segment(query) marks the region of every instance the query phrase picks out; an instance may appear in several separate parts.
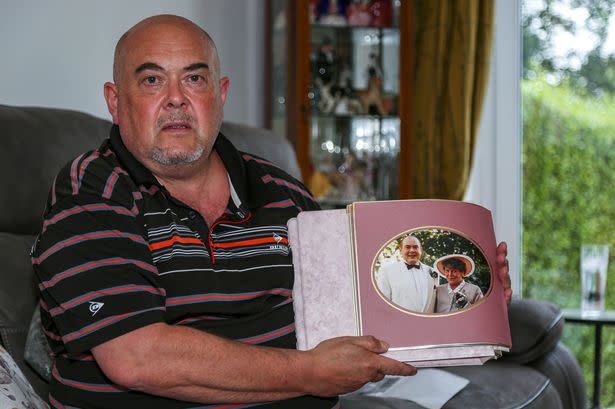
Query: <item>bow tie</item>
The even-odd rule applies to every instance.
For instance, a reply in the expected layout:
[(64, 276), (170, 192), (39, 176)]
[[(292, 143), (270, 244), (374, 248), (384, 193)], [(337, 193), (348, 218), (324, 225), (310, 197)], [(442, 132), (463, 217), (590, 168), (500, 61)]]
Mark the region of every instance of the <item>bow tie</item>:
[(408, 270), (413, 269), (411, 268), (420, 269), (420, 265), (418, 264), (411, 265), (407, 264), (406, 265)]

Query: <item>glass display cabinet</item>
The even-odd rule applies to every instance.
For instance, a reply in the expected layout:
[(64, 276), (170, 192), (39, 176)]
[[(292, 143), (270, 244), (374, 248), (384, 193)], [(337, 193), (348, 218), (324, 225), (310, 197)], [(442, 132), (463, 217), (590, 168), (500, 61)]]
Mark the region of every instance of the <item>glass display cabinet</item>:
[(323, 207), (338, 207), (358, 200), (394, 199), (399, 197), (398, 157), (406, 148), (403, 143), (410, 128), (410, 68), (409, 0), (360, 0), (356, 1), (334, 0), (269, 0), (267, 13), (268, 43), (267, 119), (269, 127), (291, 140), (295, 147), (304, 181)]

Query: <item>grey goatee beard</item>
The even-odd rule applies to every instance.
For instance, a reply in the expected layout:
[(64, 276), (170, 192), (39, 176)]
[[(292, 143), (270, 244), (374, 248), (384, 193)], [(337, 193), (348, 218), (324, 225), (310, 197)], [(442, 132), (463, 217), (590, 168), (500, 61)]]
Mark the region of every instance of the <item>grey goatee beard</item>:
[(201, 158), (204, 150), (203, 146), (199, 146), (192, 152), (184, 152), (173, 154), (167, 151), (159, 149), (154, 149), (152, 153), (152, 159), (158, 163), (166, 166), (182, 164), (188, 164), (196, 161)]
[[(156, 162), (163, 165), (169, 166), (181, 164), (188, 164), (196, 161), (201, 158), (204, 151), (203, 146), (199, 146), (192, 152), (186, 152), (172, 153), (166, 150), (155, 148), (153, 149), (151, 158)], [(177, 121), (185, 121), (193, 125), (194, 120), (191, 115), (181, 112), (174, 112), (166, 117), (159, 118), (156, 125), (161, 129), (166, 123)]]

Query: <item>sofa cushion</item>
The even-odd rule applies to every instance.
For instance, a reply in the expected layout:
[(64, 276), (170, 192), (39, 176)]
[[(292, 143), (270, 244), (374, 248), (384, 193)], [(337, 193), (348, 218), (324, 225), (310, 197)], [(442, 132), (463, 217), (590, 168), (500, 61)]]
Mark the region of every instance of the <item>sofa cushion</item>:
[(37, 374), (43, 379), (48, 382), (51, 380), (51, 376), (53, 364), (52, 350), (43, 331), (42, 326), (40, 312), (40, 308), (35, 308), (34, 313), (29, 328), (25, 344), (24, 359)]
[(30, 409), (43, 409), (48, 407), (36, 393), (10, 355), (0, 346), (0, 408)]
[[(509, 362), (497, 362), (491, 361), (482, 366), (471, 366), (440, 368), (469, 380), (471, 382), (444, 405), (442, 409), (472, 409), (495, 408), (555, 409), (562, 409), (562, 404), (551, 381), (541, 373), (529, 367)], [(346, 409), (413, 409), (422, 407), (414, 403), (404, 400), (382, 397), (368, 397), (357, 395), (347, 395), (342, 397), (341, 406)]]
[(512, 342), (512, 347), (509, 353), (504, 354), (503, 359), (523, 364), (531, 362), (544, 355), (555, 348), (561, 337), (563, 331), (564, 321), (562, 313), (558, 306), (544, 301), (523, 299), (525, 300), (514, 300), (511, 304), (509, 310), (509, 319)]
[(444, 406), (443, 409), (515, 408), (536, 409), (559, 409), (563, 407), (557, 392), (549, 378), (530, 367), (516, 364), (511, 362), (491, 361), (481, 366), (476, 367), (470, 366), (443, 368), (446, 370), (471, 381), (471, 382)]
[(567, 407), (571, 409), (583, 409), (587, 407), (586, 402), (586, 394), (584, 376), (572, 352), (560, 342), (556, 346), (552, 352), (547, 354), (532, 362), (530, 366), (536, 369), (545, 375), (550, 378), (562, 401), (567, 403)]
[(3, 261), (0, 270), (0, 314), (0, 328), (15, 327), (28, 327), (38, 295), (38, 291), (34, 280), (29, 253), (34, 240), (34, 236), (28, 235), (20, 235), (0, 232), (0, 254)]
[(2, 123), (2, 150), (0, 150), (0, 173), (11, 177), (0, 177), (0, 189), (3, 193), (10, 192), (0, 203), (0, 231), (27, 234), (36, 234), (40, 228), (41, 216), (53, 177), (66, 162), (83, 152), (97, 148), (103, 139), (108, 136), (110, 122), (84, 113), (67, 110), (29, 107), (15, 107), (0, 105), (0, 123)]
[(0, 321), (0, 343), (14, 359), (37, 392), (45, 395), (46, 385), (45, 381), (40, 377), (25, 363), (23, 356), (31, 317), (36, 307), (36, 300), (38, 295), (30, 261), (29, 252), (35, 237), (30, 235), (20, 235), (0, 232), (0, 253), (4, 262), (0, 268)]

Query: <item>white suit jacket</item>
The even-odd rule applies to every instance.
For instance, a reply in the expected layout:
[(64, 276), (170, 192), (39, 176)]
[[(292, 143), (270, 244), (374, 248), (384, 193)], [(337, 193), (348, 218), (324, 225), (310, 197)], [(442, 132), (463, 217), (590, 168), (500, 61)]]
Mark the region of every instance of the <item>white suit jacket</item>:
[(419, 269), (408, 269), (403, 260), (382, 265), (376, 277), (377, 284), (379, 289), (387, 299), (403, 308), (411, 311), (433, 313), (435, 305), (435, 289), (438, 281), (431, 276), (432, 268), (422, 263)]

